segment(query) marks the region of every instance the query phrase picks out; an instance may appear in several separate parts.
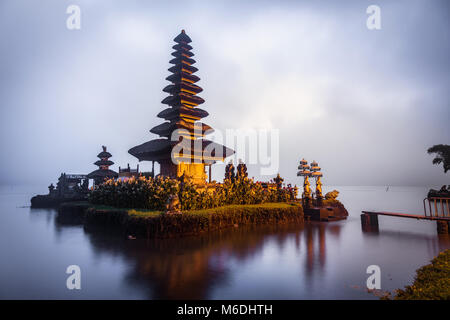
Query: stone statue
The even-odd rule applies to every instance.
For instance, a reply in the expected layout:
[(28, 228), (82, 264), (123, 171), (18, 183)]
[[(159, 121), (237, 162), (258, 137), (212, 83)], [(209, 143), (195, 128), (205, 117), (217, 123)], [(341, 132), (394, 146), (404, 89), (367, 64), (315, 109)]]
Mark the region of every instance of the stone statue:
[(304, 197), (306, 198), (310, 198), (311, 196), (311, 192), (310, 183), (308, 177), (309, 176), (305, 176), (303, 188), (304, 188)]
[(87, 192), (89, 188), (89, 181), (88, 179), (84, 179), (82, 183), (82, 190), (83, 192)]
[(175, 193), (175, 195), (170, 195), (166, 203), (166, 214), (181, 214), (181, 205), (178, 197)]
[(276, 183), (277, 190), (281, 190), (282, 186), (282, 184), (284, 180), (279, 174), (279, 172), (276, 177), (274, 179), (275, 185)]
[(322, 192), (322, 186), (321, 177), (318, 177), (316, 183), (316, 195), (317, 199), (321, 199), (323, 197)]
[(234, 181), (235, 177), (235, 169), (233, 164), (231, 160), (230, 161), (227, 165), (225, 169), (225, 179), (230, 179), (228, 180)]
[(247, 168), (246, 164), (241, 161), (240, 162), (237, 167), (237, 176), (242, 177), (248, 177)]
[(184, 191), (185, 187), (186, 184), (188, 180), (187, 181), (188, 177), (187, 179), (186, 175), (184, 171), (183, 173), (179, 178), (180, 183), (179, 186), (180, 190), (179, 188), (179, 194), (182, 195)]
[(325, 195), (325, 199), (328, 200), (336, 200), (337, 196), (338, 198), (339, 192), (340, 191), (334, 190), (330, 192), (329, 192)]

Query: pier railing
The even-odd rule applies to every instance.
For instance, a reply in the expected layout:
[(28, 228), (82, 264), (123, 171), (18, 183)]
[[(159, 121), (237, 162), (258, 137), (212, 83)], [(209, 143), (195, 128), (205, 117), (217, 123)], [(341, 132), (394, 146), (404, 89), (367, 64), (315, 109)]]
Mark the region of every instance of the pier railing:
[(389, 212), (363, 211), (362, 210), (361, 219), (362, 228), (364, 232), (378, 232), (378, 215), (406, 218), (410, 218), (420, 220), (427, 220), (436, 221), (438, 234), (450, 234), (450, 212), (449, 207), (450, 197), (428, 197), (423, 200), (424, 210), (424, 215), (403, 213)]
[(450, 217), (450, 213), (449, 206), (450, 198), (438, 197), (428, 197), (423, 200), (424, 210), (425, 216), (432, 217)]

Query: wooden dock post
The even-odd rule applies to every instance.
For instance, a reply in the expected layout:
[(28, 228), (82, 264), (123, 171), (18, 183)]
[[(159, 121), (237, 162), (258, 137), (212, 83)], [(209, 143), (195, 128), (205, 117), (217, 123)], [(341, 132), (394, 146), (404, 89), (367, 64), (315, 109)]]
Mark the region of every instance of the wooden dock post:
[(361, 222), (362, 230), (365, 232), (377, 232), (379, 229), (378, 221), (378, 217), (377, 214), (376, 214), (365, 213), (361, 214)]
[(450, 224), (446, 221), (442, 221), (438, 220), (437, 223), (437, 230), (438, 234), (448, 234), (449, 232), (448, 224)]

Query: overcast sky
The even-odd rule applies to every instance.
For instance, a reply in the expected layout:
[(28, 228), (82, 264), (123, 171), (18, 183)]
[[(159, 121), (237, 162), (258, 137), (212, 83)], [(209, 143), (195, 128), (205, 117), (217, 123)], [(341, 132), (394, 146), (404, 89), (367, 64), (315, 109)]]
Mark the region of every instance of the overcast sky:
[[(427, 148), (438, 143), (450, 144), (450, 69), (450, 5), (445, 1), (247, 1), (146, 1), (33, 1), (1, 0), (0, 5), (0, 151), (0, 184), (27, 183), (47, 185), (62, 173), (88, 173), (96, 168), (93, 163), (104, 144), (113, 155), (114, 171), (128, 163), (135, 168), (137, 160), (126, 152), (129, 148), (155, 138), (148, 130), (163, 121), (155, 116), (166, 107), (162, 103), (174, 38), (183, 28), (191, 38), (205, 103), (201, 106), (211, 114), (204, 121), (216, 129), (280, 129), (280, 173), (288, 182), (302, 184), (296, 173), (300, 158), (318, 161), (323, 169), (325, 185), (397, 185), (414, 186), (450, 184), (449, 174), (445, 175), (441, 166), (432, 165), (432, 156), (426, 154)], [(81, 7), (81, 30), (66, 29), (66, 9), (72, 3)], [(381, 9), (381, 30), (368, 30), (366, 7), (376, 3)], [(273, 176), (260, 177), (259, 168), (251, 166), (249, 174), (265, 181)], [(213, 178), (222, 179), (224, 167), (216, 166)], [(152, 165), (142, 162), (143, 170), (150, 169)]]

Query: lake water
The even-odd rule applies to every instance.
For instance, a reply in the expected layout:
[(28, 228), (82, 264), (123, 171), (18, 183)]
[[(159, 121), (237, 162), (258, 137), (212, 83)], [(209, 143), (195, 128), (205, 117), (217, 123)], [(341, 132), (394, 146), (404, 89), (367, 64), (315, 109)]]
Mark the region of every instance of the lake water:
[[(13, 187), (2, 187), (0, 191), (0, 299), (246, 299), (379, 299), (366, 291), (366, 268), (370, 265), (381, 266), (381, 289), (391, 291), (411, 283), (416, 269), (425, 264), (441, 251), (450, 247), (449, 236), (437, 236), (435, 222), (388, 217), (379, 217), (379, 233), (365, 233), (361, 230), (360, 215), (362, 210), (381, 210), (422, 214), (423, 209), (422, 201), (429, 188), (391, 187), (387, 192), (385, 187), (334, 187), (340, 191), (339, 198), (350, 212), (347, 220), (335, 222), (307, 223), (303, 226), (264, 226), (240, 227), (214, 232), (200, 236), (166, 240), (128, 240), (121, 235), (87, 229), (80, 225), (58, 222), (56, 210), (29, 209), (29, 198), (40, 191)], [(81, 290), (67, 290), (65, 269), (70, 265), (78, 265), (81, 269)]]

